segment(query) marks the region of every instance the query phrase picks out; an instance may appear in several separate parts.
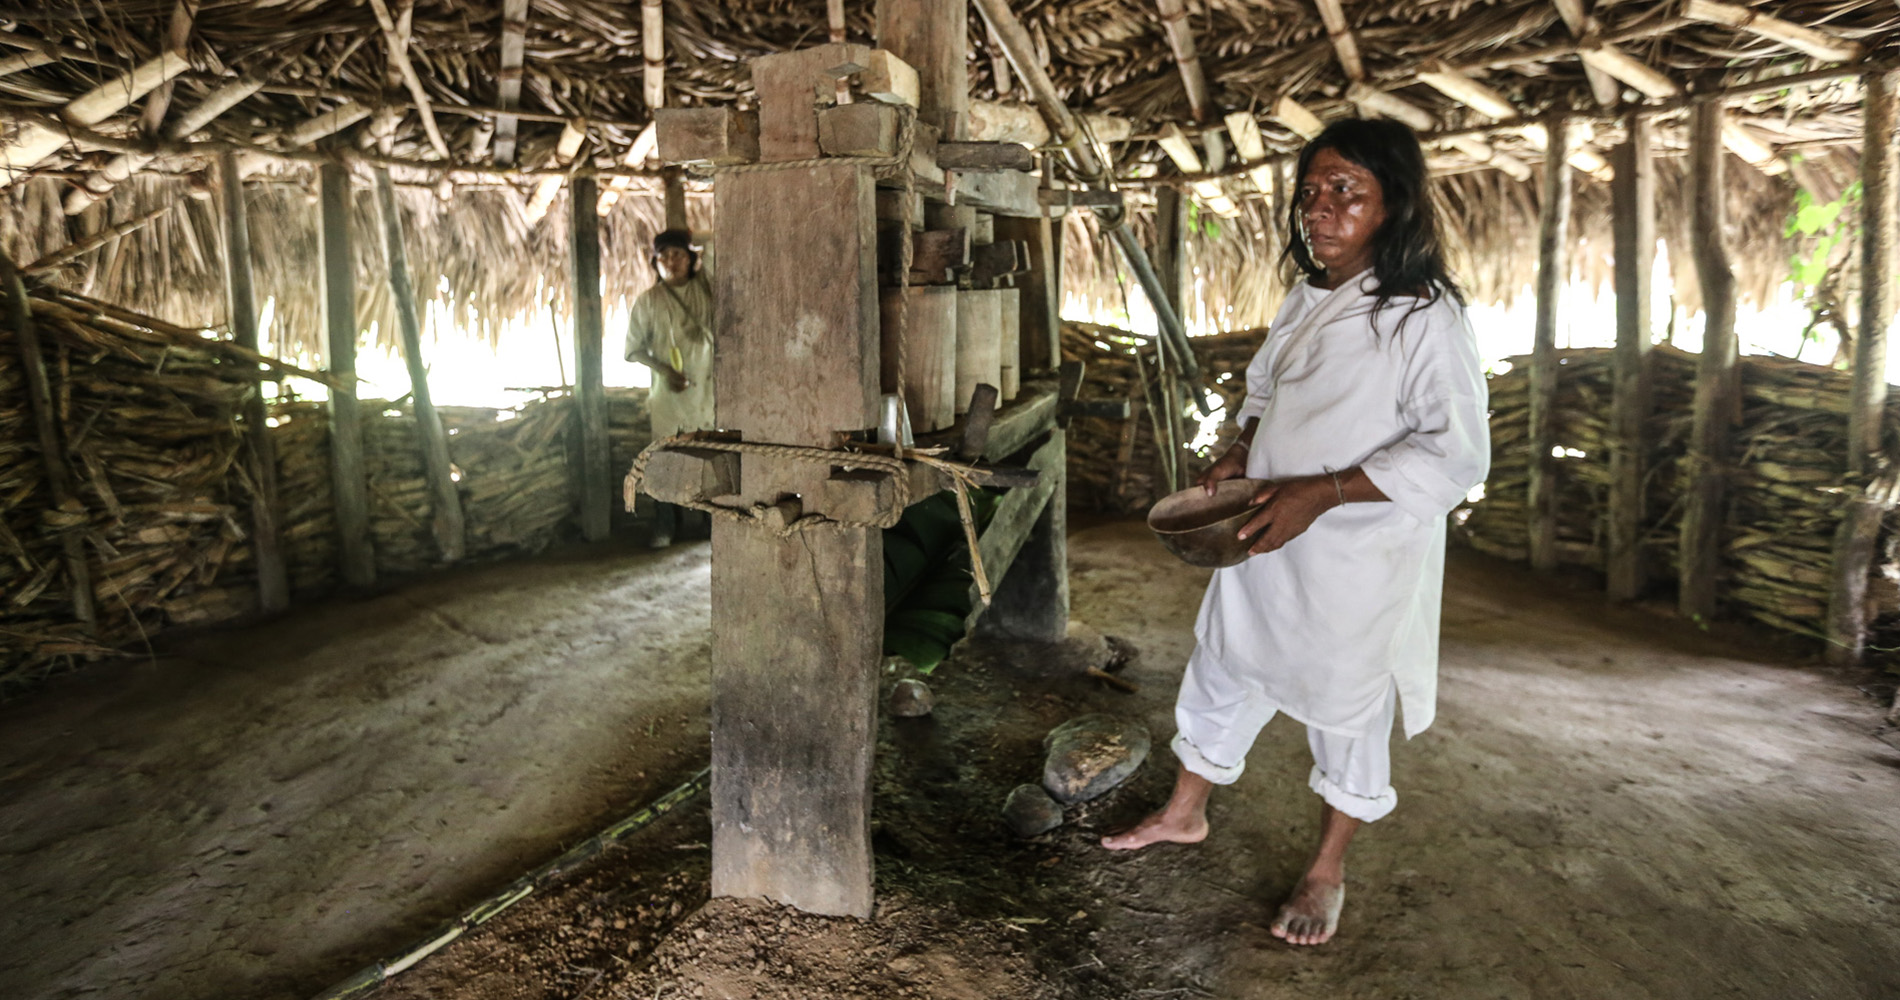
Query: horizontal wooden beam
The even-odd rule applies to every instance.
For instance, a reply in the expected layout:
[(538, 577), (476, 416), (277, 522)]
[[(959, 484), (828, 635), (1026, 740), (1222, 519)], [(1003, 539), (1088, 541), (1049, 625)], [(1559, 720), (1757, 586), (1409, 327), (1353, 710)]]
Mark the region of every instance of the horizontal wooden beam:
[(1685, 0), (1681, 12), (1683, 17), (1690, 20), (1729, 26), (1779, 43), (1823, 60), (1842, 62), (1856, 61), (1864, 55), (1865, 47), (1859, 43), (1791, 22), (1745, 6), (1709, 0)]
[(1028, 147), (1012, 142), (939, 142), (937, 149), (937, 163), (940, 168), (968, 171), (1020, 170), (1029, 171), (1036, 169), (1035, 156)]

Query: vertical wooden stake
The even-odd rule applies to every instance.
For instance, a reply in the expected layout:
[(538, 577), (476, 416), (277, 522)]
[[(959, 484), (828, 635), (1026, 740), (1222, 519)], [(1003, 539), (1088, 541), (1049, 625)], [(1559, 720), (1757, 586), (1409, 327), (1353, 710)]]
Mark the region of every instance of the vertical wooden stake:
[(1692, 248), (1704, 306), (1705, 324), (1702, 352), (1697, 366), (1692, 428), (1686, 461), (1690, 481), (1680, 539), (1679, 609), (1685, 615), (1702, 621), (1715, 615), (1722, 558), (1721, 539), (1724, 516), (1730, 429), (1738, 417), (1739, 395), (1733, 273), (1723, 240), (1724, 154), (1721, 135), (1725, 112), (1720, 102), (1698, 101), (1692, 109), (1690, 173), (1693, 179)]
[(969, 79), (966, 61), (969, 48), (969, 0), (876, 0), (877, 46), (889, 51), (918, 71), (921, 92), (918, 120), (937, 127), (943, 140), (954, 141), (968, 138)]
[(599, 216), (594, 208), (597, 198), (595, 179), (586, 175), (573, 178), (569, 194), (570, 237), (569, 242), (571, 287), (573, 298), (576, 396), (581, 434), (580, 519), (583, 537), (589, 541), (603, 541), (609, 536), (612, 492), (606, 398), (604, 394), (602, 348), (603, 326), (600, 280)]
[(1060, 306), (1059, 251), (1054, 242), (1060, 231), (1047, 217), (1029, 218), (997, 216), (995, 220), (996, 239), (1020, 240), (1028, 245), (1031, 271), (1016, 278), (1020, 291), (1019, 322), (1020, 370), (1024, 377), (1051, 373), (1060, 365)]
[(447, 436), (432, 401), (427, 380), (427, 368), (422, 360), (420, 318), (407, 263), (393, 187), (387, 170), (379, 167), (375, 173), (376, 192), (383, 225), (392, 296), (403, 342), (405, 360), (411, 380), (413, 403), (434, 512), (431, 528), (444, 563), (458, 562), (465, 553), (465, 523), (460, 498), (453, 476)]
[(1178, 188), (1164, 186), (1155, 189), (1156, 207), (1155, 223), (1156, 239), (1153, 256), (1154, 268), (1178, 315), (1182, 313), (1185, 264), (1185, 234), (1187, 219), (1187, 201)]
[(1545, 124), (1549, 137), (1544, 166), (1544, 181), (1540, 211), (1539, 263), (1536, 290), (1536, 322), (1530, 372), (1528, 526), (1531, 568), (1545, 573), (1557, 569), (1557, 464), (1552, 453), (1556, 446), (1555, 409), (1558, 392), (1557, 331), (1560, 301), (1568, 269), (1567, 239), (1571, 200), (1571, 178), (1566, 160), (1569, 140), (1567, 119), (1560, 110), (1547, 115)]
[[(256, 492), (252, 499), (253, 549), (257, 568), (260, 610), (275, 614), (289, 608), (289, 589), (278, 514), (277, 478), (274, 448), (269, 434), (262, 382), (256, 382), (240, 408)], [(219, 155), (219, 180), (224, 228), (224, 259), (228, 310), (235, 343), (254, 352), (259, 344), (247, 209), (236, 154), (227, 151)]]
[(338, 377), (342, 387), (331, 390), (329, 403), (332, 486), (339, 541), (339, 572), (349, 586), (366, 587), (375, 582), (375, 562), (370, 530), (368, 490), (360, 409), (355, 386), (356, 357), (359, 331), (354, 294), (355, 267), (351, 223), (352, 204), (350, 176), (346, 167), (328, 162), (319, 167), (319, 231), (322, 274), (322, 314), (327, 340), (327, 370)]
[[(1848, 418), (1848, 477), (1854, 484), (1863, 484), (1873, 472), (1882, 450), (1887, 385), (1885, 376), (1888, 328), (1893, 315), (1896, 226), (1895, 182), (1896, 74), (1890, 71), (1870, 74), (1864, 80), (1865, 105), (1861, 175), (1863, 187), (1861, 326), (1854, 346), (1853, 379)], [(1828, 617), (1828, 662), (1843, 665), (1858, 663), (1864, 652), (1868, 623), (1867, 590), (1887, 498), (1857, 493), (1849, 502), (1836, 535)]]
[(1611, 600), (1626, 601), (1639, 597), (1646, 583), (1646, 554), (1643, 547), (1644, 483), (1648, 466), (1644, 426), (1650, 412), (1649, 359), (1651, 342), (1652, 278), (1656, 241), (1655, 174), (1651, 153), (1653, 129), (1648, 117), (1635, 114), (1627, 115), (1627, 139), (1615, 152), (1613, 190), (1613, 226), (1617, 330), (1611, 426), (1611, 480), (1607, 531), (1606, 590)]
[[(0, 254), (0, 280), (4, 280), (8, 303), (8, 312), (22, 362), (42, 464), (53, 506), (63, 514), (84, 516), (85, 512), (77, 497), (60, 430), (36, 328), (31, 319), (31, 309), (24, 283), (12, 259)], [(81, 533), (73, 528), (59, 532), (75, 618), (91, 631), (97, 624), (96, 602)]]

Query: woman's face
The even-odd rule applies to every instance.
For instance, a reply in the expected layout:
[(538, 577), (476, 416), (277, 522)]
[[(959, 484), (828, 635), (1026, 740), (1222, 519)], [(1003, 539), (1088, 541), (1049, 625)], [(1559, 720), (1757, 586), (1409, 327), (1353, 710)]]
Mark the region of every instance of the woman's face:
[(1298, 187), (1299, 215), (1306, 245), (1314, 260), (1326, 270), (1328, 280), (1337, 281), (1347, 279), (1371, 267), (1374, 255), (1373, 236), (1387, 219), (1381, 186), (1369, 170), (1341, 156), (1335, 149), (1327, 148), (1316, 153)]
[(692, 257), (690, 252), (677, 246), (667, 246), (654, 256), (661, 278), (670, 284), (677, 285), (682, 284), (691, 277)]

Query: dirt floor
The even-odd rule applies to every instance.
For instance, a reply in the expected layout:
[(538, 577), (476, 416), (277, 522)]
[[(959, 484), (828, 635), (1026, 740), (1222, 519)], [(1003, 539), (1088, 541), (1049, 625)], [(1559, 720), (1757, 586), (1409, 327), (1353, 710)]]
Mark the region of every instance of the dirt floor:
[[(703, 797), (394, 980), (386, 997), (938, 998), (1900, 997), (1900, 759), (1873, 695), (1763, 632), (1700, 633), (1655, 608), (1610, 609), (1576, 581), (1548, 581), (1470, 553), (1455, 553), (1448, 582), (1439, 722), (1395, 753), (1401, 806), (1355, 845), (1341, 938), (1317, 950), (1293, 950), (1266, 933), (1276, 901), (1296, 880), (1317, 825), (1302, 729), (1281, 719), (1268, 728), (1241, 782), (1217, 794), (1207, 843), (1115, 856), (1092, 841), (1162, 799), (1171, 779), (1171, 704), (1203, 575), (1168, 561), (1137, 524), (1105, 523), (1071, 537), (1076, 618), (1134, 642), (1136, 696), (1081, 678), (1037, 675), (1040, 658), (958, 657), (931, 678), (940, 706), (928, 720), (884, 720), (877, 778), (878, 917), (869, 923), (803, 916), (765, 904), (706, 899), (707, 824)], [(697, 771), (706, 756), (706, 546), (651, 555), (631, 550), (574, 554), (458, 572), (361, 601), (328, 603), (269, 626), (186, 639), (153, 664), (95, 669), (0, 709), (0, 996), (303, 997), (412, 942), (442, 920)], [(1155, 735), (1155, 756), (1128, 784), (1031, 842), (1012, 839), (997, 818), (1003, 794), (1040, 773), (1040, 737), (1056, 723), (1091, 710), (1139, 717)]]

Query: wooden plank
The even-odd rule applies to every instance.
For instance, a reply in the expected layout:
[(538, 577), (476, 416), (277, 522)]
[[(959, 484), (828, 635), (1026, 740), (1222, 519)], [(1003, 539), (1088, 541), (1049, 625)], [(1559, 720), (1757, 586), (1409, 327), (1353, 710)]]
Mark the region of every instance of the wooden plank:
[(916, 70), (919, 87), (918, 102), (919, 120), (937, 127), (943, 140), (952, 142), (968, 140), (969, 81), (966, 60), (969, 47), (968, 0), (876, 0), (877, 47), (890, 52)]
[(657, 108), (654, 119), (657, 155), (668, 164), (710, 163), (721, 165), (756, 162), (760, 157), (758, 116), (754, 112), (725, 107)]
[(716, 519), (712, 531), (712, 895), (765, 898), (815, 913), (869, 918), (873, 909), (870, 798), (878, 672), (882, 645), (882, 532), (869, 529), (820, 529), (782, 540), (759, 527)]
[(1162, 26), (1182, 79), (1191, 114), (1196, 122), (1208, 121), (1210, 106), (1207, 82), (1199, 59), (1191, 26), (1187, 23), (1188, 13), (1184, 0), (1155, 0)]
[[(1847, 459), (1849, 480), (1860, 480), (1871, 474), (1881, 453), (1887, 392), (1886, 370), (1888, 329), (1893, 313), (1896, 228), (1894, 135), (1896, 130), (1896, 73), (1882, 72), (1865, 77), (1861, 177), (1863, 185), (1861, 275), (1879, 275), (1880, 279), (1862, 281), (1860, 326), (1854, 344)], [(1863, 657), (1871, 618), (1866, 601), (1885, 506), (1863, 495), (1851, 501), (1836, 535), (1828, 620), (1828, 662), (1843, 665), (1858, 663)]]
[(376, 194), (382, 219), (391, 290), (412, 391), (412, 407), (416, 418), (433, 513), (431, 529), (443, 563), (460, 562), (465, 552), (465, 520), (452, 471), (447, 437), (431, 398), (427, 377), (427, 367), (421, 355), (421, 323), (410, 275), (392, 183), (386, 168), (375, 169)]
[(1181, 308), (1182, 280), (1188, 201), (1176, 187), (1162, 187), (1155, 190), (1155, 242), (1151, 256), (1156, 274), (1178, 313)]
[(1738, 417), (1740, 402), (1735, 329), (1735, 282), (1723, 236), (1724, 158), (1720, 132), (1725, 112), (1718, 102), (1697, 102), (1691, 114), (1692, 248), (1704, 305), (1705, 327), (1703, 348), (1697, 366), (1691, 434), (1685, 461), (1690, 478), (1680, 541), (1679, 607), (1682, 614), (1696, 620), (1710, 619), (1716, 611), (1722, 557), (1721, 530), (1724, 519), (1730, 432)]
[(900, 113), (897, 107), (883, 103), (862, 102), (825, 108), (818, 112), (818, 143), (823, 154), (829, 156), (887, 157), (896, 154), (900, 129)]
[[(261, 381), (251, 384), (240, 407), (252, 480), (256, 490), (251, 503), (253, 533), (252, 544), (258, 576), (259, 608), (266, 613), (279, 613), (289, 608), (289, 586), (280, 526), (275, 452), (269, 431)], [(218, 177), (222, 212), (226, 298), (234, 343), (254, 353), (260, 348), (248, 215), (237, 154), (227, 151), (218, 157)]]
[[(1048, 428), (1045, 437), (1024, 464), (1041, 475), (1034, 486), (1012, 490), (1001, 501), (977, 544), (987, 576), (994, 584), (1008, 580), (1014, 564), (1038, 526), (1048, 503), (1065, 487), (1066, 465), (1065, 435), (1060, 429)], [(991, 612), (1000, 614), (999, 629), (1040, 631), (1049, 627), (1056, 616), (1055, 604), (1060, 600), (1063, 625), (1066, 631), (1066, 545), (1061, 546), (1059, 571), (1055, 562), (1057, 546), (1051, 545), (1041, 553), (1045, 564), (1033, 568), (1021, 587), (1010, 587), (1010, 595), (1030, 601), (1030, 606), (1018, 609), (1019, 613), (998, 610), (1005, 597), (1000, 586), (993, 595), (993, 605), (986, 609), (976, 598), (976, 588), (972, 585), (973, 609), (967, 621), (974, 628)], [(1027, 593), (1036, 583), (1051, 583), (1059, 577), (1062, 592), (1038, 595)], [(1066, 507), (1060, 517), (1066, 527)]]
[(906, 289), (886, 288), (880, 292), (882, 342), (882, 392), (897, 392), (898, 342), (899, 322), (903, 324), (904, 397), (914, 433), (924, 433), (949, 427), (955, 421), (955, 395), (956, 309), (959, 291), (953, 286), (913, 286)]
[(972, 285), (979, 288), (995, 288), (998, 281), (1028, 271), (1028, 250), (1020, 241), (1004, 240), (991, 242), (972, 248), (969, 278)]
[[(779, 443), (830, 446), (835, 433), (871, 428), (877, 423), (879, 310), (875, 277), (874, 185), (868, 168), (842, 160), (806, 168), (722, 176), (715, 186), (715, 215), (724, 231), (746, 233), (745, 254), (722, 250), (720, 266), (714, 270), (718, 351), (714, 354), (718, 426), (766, 434)], [(811, 261), (828, 261), (825, 268), (811, 268)]]
[(1045, 214), (1032, 218), (1001, 216), (995, 220), (997, 239), (1023, 243), (1026, 249), (1028, 269), (1014, 278), (1020, 293), (1018, 375), (1025, 378), (1052, 372), (1060, 361), (1060, 337), (1059, 303), (1060, 299), (1059, 254), (1055, 242), (1056, 232), (1054, 224)]
[(1000, 335), (1000, 383), (1001, 399), (1006, 403), (1014, 400), (1019, 396), (1021, 386), (1020, 347), (1020, 293), (1016, 288), (996, 289)]
[(1035, 157), (1030, 149), (1018, 143), (1008, 142), (939, 142), (936, 160), (940, 168), (967, 171), (1017, 170), (1032, 171), (1036, 168)]
[(1645, 425), (1650, 412), (1649, 362), (1651, 341), (1652, 275), (1657, 237), (1655, 207), (1656, 173), (1650, 150), (1654, 133), (1650, 119), (1639, 114), (1626, 117), (1627, 138), (1617, 149), (1612, 187), (1616, 317), (1617, 321), (1611, 427), (1611, 479), (1607, 528), (1606, 591), (1611, 600), (1628, 601), (1640, 596), (1647, 582), (1647, 561), (1644, 547), (1645, 481), (1648, 470)]
[(1043, 211), (1038, 178), (1032, 174), (1017, 171), (970, 172), (957, 175), (956, 199), (958, 204), (1001, 216), (1038, 217)]
[(1536, 323), (1530, 372), (1529, 441), (1530, 448), (1528, 522), (1532, 568), (1546, 572), (1557, 568), (1557, 464), (1551, 452), (1556, 442), (1555, 409), (1558, 387), (1558, 371), (1556, 338), (1562, 290), (1568, 271), (1568, 229), (1571, 201), (1570, 171), (1567, 165), (1568, 126), (1562, 114), (1552, 114), (1545, 120), (1549, 138), (1544, 167), (1543, 199), (1540, 208), (1539, 265), (1537, 279)]
[(846, 65), (862, 65), (869, 59), (870, 47), (849, 43), (833, 43), (759, 57), (750, 62), (760, 121), (760, 157), (763, 163), (819, 157), (818, 102), (835, 99), (837, 78), (832, 71)]
[[(22, 364), (42, 467), (53, 507), (63, 513), (84, 514), (75, 490), (36, 327), (33, 322), (25, 284), (11, 259), (0, 253), (0, 280), (4, 280), (8, 301), (8, 312)], [(97, 622), (96, 600), (81, 531), (67, 530), (59, 532), (70, 597), (76, 618), (91, 633)]]
[(341, 388), (329, 392), (331, 479), (338, 533), (338, 565), (340, 577), (350, 586), (367, 587), (375, 582), (375, 564), (370, 530), (369, 507), (361, 418), (355, 380), (358, 331), (354, 290), (355, 271), (351, 218), (353, 211), (349, 170), (340, 164), (328, 163), (319, 166), (319, 242), (322, 290), (321, 309), (327, 344), (325, 371), (336, 377)]
[(603, 320), (600, 290), (600, 250), (599, 217), (594, 207), (597, 195), (595, 178), (579, 175), (573, 179), (569, 202), (569, 273), (574, 317), (575, 395), (580, 431), (580, 522), (583, 538), (595, 542), (606, 540), (610, 532), (611, 502), (615, 492), (610, 467), (607, 402), (603, 384)]
[[(502, 0), (502, 24), (499, 39), (499, 68), (497, 76), (497, 106), (502, 109), (513, 109), (519, 105), (523, 76), (526, 24), (532, 0)], [(503, 113), (496, 120), (492, 149), (495, 166), (505, 167), (514, 166), (516, 154), (518, 118)]]
[(1046, 378), (1025, 384), (1016, 402), (996, 412), (993, 419), (987, 443), (980, 458), (984, 462), (1001, 462), (1020, 451), (1047, 430), (1054, 427), (1058, 405), (1058, 388), (1055, 380)]
[(958, 292), (955, 401), (959, 413), (968, 412), (971, 395), (977, 385), (984, 384), (1001, 387), (1001, 338), (1000, 303), (994, 290), (963, 290)]

